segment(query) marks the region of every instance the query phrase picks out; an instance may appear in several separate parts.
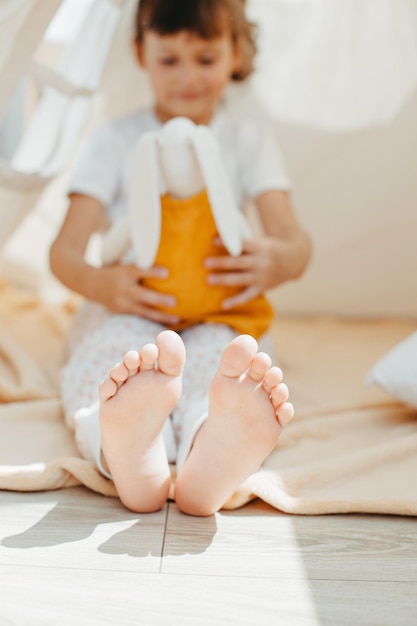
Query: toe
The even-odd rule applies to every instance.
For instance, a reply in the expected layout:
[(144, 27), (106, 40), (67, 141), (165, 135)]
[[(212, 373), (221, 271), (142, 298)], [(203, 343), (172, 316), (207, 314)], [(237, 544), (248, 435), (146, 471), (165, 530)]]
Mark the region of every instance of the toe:
[(129, 371), (123, 362), (115, 364), (112, 368), (110, 372), (110, 378), (117, 383), (120, 384), (126, 381), (129, 375)]
[(112, 397), (116, 394), (118, 387), (115, 381), (110, 379), (107, 379), (101, 383), (99, 387), (99, 395), (100, 401), (105, 401)]
[(274, 388), (278, 386), (282, 382), (283, 378), (283, 374), (281, 369), (277, 366), (273, 366), (266, 372), (264, 378), (263, 383), (263, 387), (268, 394), (270, 394)]
[(287, 401), (289, 397), (289, 391), (287, 386), (285, 383), (281, 383), (273, 388), (270, 393), (273, 405), (277, 409), (279, 406)]
[(286, 426), (292, 419), (294, 415), (294, 407), (290, 402), (286, 402), (279, 406), (279, 407), (276, 411), (276, 415), (281, 426)]
[(261, 353), (256, 354), (252, 361), (247, 373), (250, 378), (255, 381), (259, 382), (263, 380), (266, 373), (271, 366), (271, 359), (268, 354), (260, 352)]
[(140, 358), (139, 353), (135, 350), (131, 350), (125, 354), (123, 361), (126, 367), (129, 371), (129, 376), (136, 374), (138, 370), (140, 362)]
[(222, 356), (219, 368), (219, 372), (224, 376), (234, 378), (238, 377), (246, 371), (250, 366), (257, 352), (258, 346), (256, 341), (251, 335), (240, 335), (231, 341), (229, 345), (226, 348)]
[(167, 330), (169, 331), (162, 331), (157, 337), (156, 342), (159, 350), (158, 365), (160, 371), (171, 376), (180, 376), (184, 367), (185, 357), (185, 348), (182, 339), (176, 332)]
[(156, 345), (152, 343), (148, 343), (143, 346), (140, 352), (140, 371), (149, 371), (154, 369), (156, 361), (158, 357), (158, 349)]

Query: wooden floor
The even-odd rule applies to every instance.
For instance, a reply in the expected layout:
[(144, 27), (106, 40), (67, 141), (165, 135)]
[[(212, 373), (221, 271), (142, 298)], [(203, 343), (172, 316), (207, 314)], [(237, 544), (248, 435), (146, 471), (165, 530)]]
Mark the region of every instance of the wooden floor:
[(182, 515), (172, 502), (157, 514), (135, 515), (123, 508), (117, 499), (105, 498), (80, 487), (53, 492), (29, 494), (0, 492), (0, 626), (167, 625), (196, 626), (203, 625), (304, 626), (329, 625), (416, 626), (417, 619), (417, 521), (412, 518), (355, 515), (308, 517), (286, 516), (258, 501), (236, 511), (222, 512), (211, 518), (199, 519)]

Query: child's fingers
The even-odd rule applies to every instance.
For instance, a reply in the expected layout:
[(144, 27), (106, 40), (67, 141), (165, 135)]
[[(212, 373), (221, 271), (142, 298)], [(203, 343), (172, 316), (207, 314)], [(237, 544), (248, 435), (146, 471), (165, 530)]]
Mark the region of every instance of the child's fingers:
[(225, 299), (222, 303), (223, 309), (230, 309), (234, 307), (242, 305), (250, 301), (260, 295), (261, 291), (259, 287), (253, 286), (249, 286), (238, 294), (232, 297)]
[(137, 302), (152, 306), (157, 306), (172, 307), (176, 305), (176, 298), (169, 294), (160, 293), (139, 284), (140, 285), (135, 286), (134, 292), (132, 292), (133, 297)]
[(254, 286), (254, 283), (256, 283), (256, 275), (250, 272), (228, 272), (226, 273), (219, 273), (209, 274), (207, 277), (207, 283), (210, 285), (239, 286), (244, 286), (249, 285)]
[(158, 278), (162, 280), (166, 279), (169, 275), (169, 271), (166, 267), (160, 266), (154, 266), (146, 270), (139, 270), (140, 278)]

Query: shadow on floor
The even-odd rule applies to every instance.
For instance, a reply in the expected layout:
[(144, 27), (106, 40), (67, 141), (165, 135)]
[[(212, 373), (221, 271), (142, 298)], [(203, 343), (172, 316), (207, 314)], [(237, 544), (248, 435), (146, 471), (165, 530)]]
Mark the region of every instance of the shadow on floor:
[[(1, 538), (0, 546), (4, 548), (17, 549), (44, 548), (65, 544), (79, 542), (90, 537), (99, 526), (105, 524), (131, 522), (129, 527), (117, 532), (96, 548), (102, 554), (115, 555), (125, 554), (137, 558), (150, 555), (159, 557), (168, 553), (165, 545), (165, 536), (169, 506), (168, 502), (161, 511), (149, 514), (136, 514), (126, 509), (117, 498), (106, 497), (81, 488), (35, 494), (19, 494), (23, 504), (25, 497), (33, 504), (35, 498), (35, 505), (51, 503), (50, 510), (24, 531)], [(215, 516), (202, 520), (202, 531), (198, 537), (184, 547), (184, 554), (198, 554), (204, 552), (210, 545), (217, 530)], [(188, 519), (184, 515), (184, 522)]]

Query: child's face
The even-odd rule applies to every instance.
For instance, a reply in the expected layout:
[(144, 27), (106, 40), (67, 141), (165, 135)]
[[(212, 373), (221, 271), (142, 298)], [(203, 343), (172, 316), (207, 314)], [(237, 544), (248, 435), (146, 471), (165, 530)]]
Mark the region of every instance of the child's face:
[(229, 32), (215, 39), (207, 40), (185, 30), (173, 35), (160, 35), (153, 31), (147, 31), (141, 44), (137, 43), (137, 52), (139, 61), (148, 71), (156, 99), (156, 113), (163, 123), (176, 116), (188, 117), (198, 124), (205, 124), (209, 122), (237, 63), (237, 55)]

